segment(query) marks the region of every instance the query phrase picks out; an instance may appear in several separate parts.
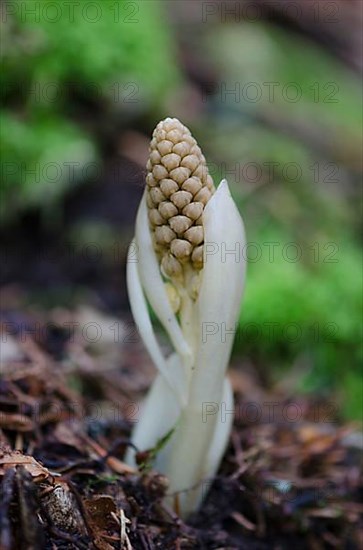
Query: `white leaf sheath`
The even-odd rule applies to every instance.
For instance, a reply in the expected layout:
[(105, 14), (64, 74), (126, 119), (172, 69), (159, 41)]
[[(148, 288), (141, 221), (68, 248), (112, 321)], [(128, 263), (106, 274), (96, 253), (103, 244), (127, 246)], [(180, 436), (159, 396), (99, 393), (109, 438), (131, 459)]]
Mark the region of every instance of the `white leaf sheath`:
[(193, 361), (191, 351), (186, 341), (170, 304), (155, 253), (153, 247), (147, 214), (146, 193), (144, 193), (137, 215), (135, 239), (139, 260), (139, 273), (142, 285), (148, 300), (151, 306), (168, 334), (175, 349), (183, 358), (189, 366)]
[[(243, 289), (245, 265), (238, 261), (239, 257), (227, 254), (223, 257), (223, 251), (234, 249), (245, 244), (245, 234), (242, 220), (230, 194), (227, 182), (223, 180), (208, 204), (204, 214), (205, 242), (214, 245), (214, 253), (205, 258), (202, 282), (196, 306), (199, 319), (199, 344), (196, 354), (195, 370), (190, 386), (188, 406), (183, 412), (176, 431), (168, 465), (167, 474), (171, 481), (171, 490), (181, 491), (194, 486), (203, 479), (204, 470), (214, 433), (224, 434), (223, 426), (217, 426), (221, 421), (220, 413), (209, 415), (203, 419), (203, 408), (213, 402), (219, 407), (222, 400), (224, 381), (233, 341), (232, 334), (222, 339), (222, 327), (224, 323), (227, 330), (235, 328)], [(213, 323), (217, 334), (203, 342), (203, 323)], [(181, 495), (182, 510), (185, 515), (194, 508), (193, 498)], [(218, 466), (217, 461), (213, 459), (210, 464), (215, 470)], [(208, 471), (208, 477), (214, 475), (215, 471)], [(193, 449), (192, 460), (190, 460), (190, 449)]]
[(127, 285), (130, 304), (133, 316), (139, 332), (142, 337), (143, 341), (148, 352), (155, 365), (162, 374), (172, 390), (175, 396), (182, 405), (186, 403), (187, 397), (187, 378), (183, 365), (174, 363), (168, 365), (157, 341), (151, 322), (147, 304), (140, 281), (139, 274), (139, 253), (137, 249), (135, 254), (134, 240), (129, 247), (133, 251), (133, 255), (129, 254), (128, 258), (126, 275)]

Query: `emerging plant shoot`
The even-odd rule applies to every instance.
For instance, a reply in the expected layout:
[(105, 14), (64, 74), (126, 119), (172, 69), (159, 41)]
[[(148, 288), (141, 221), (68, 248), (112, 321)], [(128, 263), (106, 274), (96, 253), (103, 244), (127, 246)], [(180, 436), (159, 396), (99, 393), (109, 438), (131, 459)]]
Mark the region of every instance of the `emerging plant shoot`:
[[(240, 261), (235, 251), (244, 246), (245, 238), (243, 222), (224, 179), (216, 189), (207, 168), (205, 158), (191, 133), (178, 119), (168, 118), (159, 123), (154, 131), (150, 146), (150, 155), (147, 165), (146, 187), (137, 215), (135, 235), (127, 265), (127, 279), (129, 298), (134, 318), (146, 347), (158, 370), (158, 374), (149, 393), (140, 419), (133, 433), (133, 443), (141, 451), (153, 448), (169, 433), (166, 444), (157, 452), (154, 467), (170, 479), (170, 495), (175, 495), (181, 515), (185, 517), (199, 506), (206, 491), (206, 484), (216, 473), (229, 438), (233, 414), (221, 415), (221, 403), (228, 412), (233, 411), (233, 397), (226, 371), (231, 351), (244, 283), (245, 263)], [(149, 314), (148, 302), (168, 334), (174, 351), (169, 357), (165, 356), (157, 341)], [(130, 449), (126, 459), (134, 465), (136, 453)]]

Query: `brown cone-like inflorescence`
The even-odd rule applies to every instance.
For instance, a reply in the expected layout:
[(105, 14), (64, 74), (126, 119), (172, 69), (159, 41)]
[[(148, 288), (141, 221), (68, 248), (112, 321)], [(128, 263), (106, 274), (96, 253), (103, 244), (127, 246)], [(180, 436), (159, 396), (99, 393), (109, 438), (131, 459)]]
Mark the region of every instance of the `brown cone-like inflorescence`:
[(149, 214), (149, 220), (153, 236), (155, 250), (160, 260), (163, 274), (170, 279), (175, 279), (183, 275), (184, 267), (188, 265), (198, 272), (203, 266), (203, 249), (204, 237), (202, 219), (203, 210), (215, 190), (212, 178), (208, 173), (205, 157), (188, 129), (177, 118), (167, 118), (156, 125), (150, 145), (150, 155), (147, 164), (147, 202)]

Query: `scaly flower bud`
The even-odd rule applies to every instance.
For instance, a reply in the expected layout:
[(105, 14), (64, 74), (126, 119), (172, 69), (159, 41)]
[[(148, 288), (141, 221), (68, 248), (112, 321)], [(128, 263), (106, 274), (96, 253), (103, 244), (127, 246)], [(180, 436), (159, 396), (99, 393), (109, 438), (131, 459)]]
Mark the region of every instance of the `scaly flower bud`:
[(147, 164), (147, 191), (146, 198), (149, 220), (155, 251), (160, 261), (161, 269), (164, 276), (174, 282), (184, 281), (193, 296), (190, 274), (191, 269), (197, 273), (203, 266), (203, 252), (204, 234), (202, 218), (204, 209), (215, 190), (212, 178), (209, 174), (205, 158), (189, 130), (177, 118), (166, 118), (156, 126), (150, 146), (150, 154)]

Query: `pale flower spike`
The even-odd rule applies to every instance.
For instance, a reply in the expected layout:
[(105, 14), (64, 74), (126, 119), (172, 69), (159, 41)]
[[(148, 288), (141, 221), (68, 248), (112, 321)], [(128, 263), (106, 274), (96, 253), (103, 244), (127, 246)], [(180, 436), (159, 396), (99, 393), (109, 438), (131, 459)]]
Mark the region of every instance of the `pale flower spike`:
[[(147, 166), (146, 187), (137, 216), (135, 236), (128, 259), (127, 272), (128, 293), (134, 318), (147, 349), (159, 372), (147, 397), (143, 412), (133, 433), (132, 442), (141, 452), (153, 448), (170, 432), (168, 442), (158, 451), (154, 465), (155, 469), (168, 476), (170, 501), (184, 518), (197, 509), (206, 493), (206, 484), (215, 476), (227, 444), (231, 429), (232, 415), (220, 411), (233, 411), (233, 395), (226, 373), (233, 342), (231, 334), (237, 323), (245, 276), (245, 263), (233, 252), (246, 244), (243, 222), (224, 179), (216, 190), (202, 153), (190, 132), (178, 119), (168, 118), (159, 123), (153, 133)], [(159, 345), (151, 323), (147, 303), (148, 301), (169, 336), (174, 352), (166, 358)], [(129, 449), (126, 460), (135, 465), (135, 450)]]

